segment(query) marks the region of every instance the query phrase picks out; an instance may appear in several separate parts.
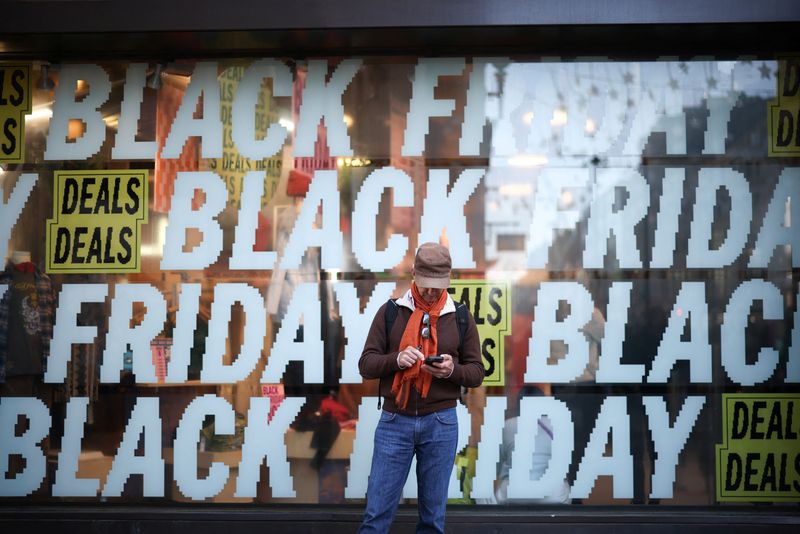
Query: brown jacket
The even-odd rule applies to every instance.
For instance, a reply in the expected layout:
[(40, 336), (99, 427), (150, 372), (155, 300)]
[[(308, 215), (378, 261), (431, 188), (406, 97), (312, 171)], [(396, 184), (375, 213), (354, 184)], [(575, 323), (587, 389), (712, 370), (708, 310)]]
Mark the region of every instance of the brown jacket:
[(437, 325), (439, 353), (453, 355), (454, 367), (452, 375), (446, 379), (433, 378), (427, 398), (421, 398), (415, 388), (411, 387), (411, 393), (406, 410), (400, 410), (395, 402), (395, 397), (391, 390), (394, 376), (400, 369), (397, 363), (398, 346), (412, 312), (410, 292), (396, 301), (398, 305), (398, 313), (387, 342), (385, 318), (386, 302), (378, 311), (372, 323), (359, 363), (360, 374), (366, 379), (379, 379), (380, 395), (384, 397), (384, 407), (386, 411), (410, 415), (425, 414), (448, 408), (454, 407), (460, 395), (460, 387), (478, 387), (482, 382), (485, 372), (481, 358), (479, 337), (476, 324), (472, 315), (468, 312), (468, 323), (463, 342), (463, 352), (459, 354), (459, 336), (454, 305), (452, 299), (444, 308)]

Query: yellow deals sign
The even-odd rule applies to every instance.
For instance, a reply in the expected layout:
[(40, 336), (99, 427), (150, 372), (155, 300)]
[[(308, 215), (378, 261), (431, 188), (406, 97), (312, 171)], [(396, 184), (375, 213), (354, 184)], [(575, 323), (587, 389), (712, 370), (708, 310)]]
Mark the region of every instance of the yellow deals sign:
[(772, 100), (769, 106), (768, 116), (769, 132), (769, 156), (800, 156), (800, 56), (778, 57), (777, 98)]
[(717, 500), (721, 502), (731, 501), (784, 502), (800, 502), (800, 404), (800, 394), (723, 394), (723, 443), (716, 446), (716, 458)]
[(47, 225), (47, 273), (109, 273), (140, 272), (141, 225), (148, 221), (148, 170), (101, 170), (97, 171), (56, 171), (53, 214)]
[(481, 351), (486, 374), (483, 385), (488, 386), (505, 386), (505, 362), (504, 353), (506, 336), (511, 334), (511, 298), (510, 283), (502, 281), (472, 280), (451, 280), (449, 292), (455, 302), (465, 304), (475, 319), (481, 343)]
[[(283, 159), (281, 154), (260, 160), (252, 160), (240, 154), (233, 140), (233, 103), (246, 70), (244, 66), (233, 66), (228, 68), (219, 76), (220, 90), (220, 118), (223, 130), (223, 158), (207, 160), (208, 168), (221, 176), (228, 190), (228, 202), (236, 208), (240, 208), (244, 175), (250, 171), (264, 171), (264, 193), (262, 197), (262, 208), (274, 196), (280, 177)], [(270, 85), (263, 85), (259, 93), (255, 108), (254, 128), (257, 139), (263, 139), (270, 125), (278, 121), (277, 109), (271, 106), (272, 91)]]
[(0, 163), (24, 163), (25, 133), (25, 115), (31, 111), (31, 69), (30, 64), (0, 64)]

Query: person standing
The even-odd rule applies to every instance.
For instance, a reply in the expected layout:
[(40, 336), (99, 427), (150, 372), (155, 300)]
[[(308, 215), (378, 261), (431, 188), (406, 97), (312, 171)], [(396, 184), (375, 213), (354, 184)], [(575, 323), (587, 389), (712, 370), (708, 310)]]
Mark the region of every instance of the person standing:
[(479, 336), (474, 318), (462, 304), (459, 309), (446, 290), (449, 286), (452, 263), (448, 249), (436, 243), (424, 243), (418, 248), (412, 269), (413, 285), (401, 298), (383, 304), (374, 317), (359, 363), (360, 374), (367, 379), (379, 379), (379, 393), (385, 403), (375, 432), (372, 464), (367, 491), (367, 505), (359, 532), (387, 532), (392, 524), (413, 457), (417, 457), (418, 513), (417, 532), (444, 532), (447, 493), (456, 453), (458, 430), (456, 407), (462, 387), (479, 387), (486, 373), (481, 358)]

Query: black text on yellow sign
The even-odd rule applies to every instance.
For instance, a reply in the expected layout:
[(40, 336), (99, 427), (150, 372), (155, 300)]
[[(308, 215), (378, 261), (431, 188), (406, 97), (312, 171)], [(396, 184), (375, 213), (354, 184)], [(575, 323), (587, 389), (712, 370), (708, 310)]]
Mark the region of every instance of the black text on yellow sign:
[(47, 225), (47, 273), (107, 273), (140, 272), (141, 225), (148, 221), (148, 170), (130, 170), (120, 171), (102, 170), (98, 171), (56, 171), (53, 214)]
[(0, 64), (0, 163), (24, 163), (25, 134), (25, 115), (31, 111), (31, 91), (30, 64)]
[(778, 75), (777, 98), (771, 101), (769, 108), (769, 156), (800, 156), (800, 56), (790, 56), (778, 58)]
[(800, 501), (800, 394), (724, 394), (723, 399), (723, 443), (716, 446), (717, 482), (717, 499), (721, 502), (796, 502)]
[(511, 304), (510, 284), (502, 281), (474, 280), (451, 280), (451, 284), (448, 290), (455, 302), (465, 304), (475, 319), (481, 343), (481, 352), (486, 375), (483, 382), (484, 386), (505, 386), (505, 359), (504, 355), (505, 337), (511, 334), (511, 324), (510, 320)]

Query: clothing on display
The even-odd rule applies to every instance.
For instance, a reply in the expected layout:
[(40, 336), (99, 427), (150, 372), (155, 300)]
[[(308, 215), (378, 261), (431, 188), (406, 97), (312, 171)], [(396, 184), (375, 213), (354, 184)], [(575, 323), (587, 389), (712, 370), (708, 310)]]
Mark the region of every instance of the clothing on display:
[(0, 285), (7, 287), (0, 301), (0, 383), (5, 382), (7, 376), (28, 376), (41, 374), (44, 370), (49, 353), (55, 314), (55, 296), (50, 278), (29, 261), (25, 261), (15, 264), (11, 261), (0, 275)]

